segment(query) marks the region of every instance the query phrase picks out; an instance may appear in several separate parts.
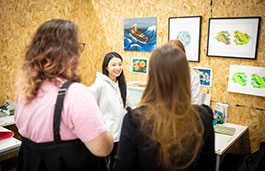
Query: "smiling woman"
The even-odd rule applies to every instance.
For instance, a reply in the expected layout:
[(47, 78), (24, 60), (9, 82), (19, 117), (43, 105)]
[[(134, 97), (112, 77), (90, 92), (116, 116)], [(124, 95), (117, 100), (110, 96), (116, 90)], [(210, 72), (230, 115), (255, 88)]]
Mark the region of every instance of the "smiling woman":
[(106, 68), (107, 72), (108, 70), (108, 75), (111, 80), (115, 82), (117, 81), (117, 77), (119, 77), (120, 76), (123, 69), (123, 63), (121, 59), (116, 57), (113, 57), (109, 62), (109, 63)]
[(95, 83), (89, 88), (95, 93), (96, 99), (104, 118), (106, 124), (107, 130), (109, 130), (113, 137), (114, 141), (114, 147), (112, 152), (109, 157), (110, 161), (110, 170), (112, 170), (112, 166), (114, 161), (114, 157), (118, 144), (120, 136), (122, 121), (124, 116), (126, 112), (126, 107), (132, 106), (131, 102), (128, 96), (124, 73), (123, 72), (123, 60), (121, 56), (116, 52), (111, 52), (106, 54), (103, 61), (102, 68), (102, 73), (97, 73), (97, 77)]

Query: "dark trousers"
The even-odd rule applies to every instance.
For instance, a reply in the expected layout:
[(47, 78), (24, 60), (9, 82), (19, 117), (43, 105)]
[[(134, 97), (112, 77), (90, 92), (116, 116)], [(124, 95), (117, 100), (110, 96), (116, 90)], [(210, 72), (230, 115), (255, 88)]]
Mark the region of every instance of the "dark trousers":
[(113, 171), (113, 166), (115, 158), (114, 158), (117, 152), (118, 144), (118, 142), (115, 142), (113, 148), (113, 149), (109, 156), (108, 155), (109, 163), (109, 171)]

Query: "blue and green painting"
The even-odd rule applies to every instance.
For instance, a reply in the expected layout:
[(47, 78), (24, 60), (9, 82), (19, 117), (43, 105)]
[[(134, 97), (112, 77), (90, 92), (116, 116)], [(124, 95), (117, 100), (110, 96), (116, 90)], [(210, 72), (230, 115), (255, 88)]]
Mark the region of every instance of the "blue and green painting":
[(230, 92), (240, 93), (245, 94), (261, 96), (265, 97), (265, 67), (246, 66), (240, 65), (230, 65), (230, 70), (228, 86), (227, 90)]
[(252, 80), (251, 84), (253, 87), (254, 88), (265, 88), (265, 77), (262, 77), (257, 74), (252, 74), (251, 80)]
[(247, 84), (247, 77), (245, 73), (243, 72), (237, 72), (233, 74), (232, 77), (232, 81), (235, 83), (237, 83), (241, 85), (242, 86), (246, 86)]
[(153, 51), (156, 47), (156, 36), (157, 32), (156, 21), (156, 17), (147, 17), (145, 18), (132, 18), (124, 19), (124, 50), (127, 51), (145, 51), (149, 52)]
[[(265, 77), (262, 77), (257, 74), (252, 74), (251, 77), (251, 86), (254, 88), (265, 88)], [(242, 86), (246, 86), (247, 84), (247, 78), (246, 73), (242, 72), (237, 72), (233, 74), (232, 77), (233, 82), (236, 83), (240, 84)]]

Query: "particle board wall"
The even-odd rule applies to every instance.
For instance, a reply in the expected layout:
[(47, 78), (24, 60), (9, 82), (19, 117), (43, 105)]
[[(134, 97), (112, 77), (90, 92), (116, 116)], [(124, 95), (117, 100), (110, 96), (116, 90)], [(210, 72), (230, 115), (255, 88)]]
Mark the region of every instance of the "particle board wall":
[[(50, 0), (27, 1), (19, 0), (0, 0), (0, 38), (0, 105), (7, 99), (11, 99), (15, 101), (15, 97), (17, 73), (20, 72), (21, 60), (25, 47), (40, 24), (47, 20), (54, 18), (60, 18), (72, 20), (79, 26), (80, 34), (80, 41), (86, 43), (85, 49), (81, 56), (81, 61), (80, 70), (82, 77), (82, 82), (88, 86), (92, 84), (95, 78), (96, 72), (101, 72), (101, 66), (104, 55), (111, 51), (116, 51), (120, 53), (124, 59), (124, 71), (128, 81), (146, 81), (147, 75), (131, 73), (131, 60), (133, 57), (146, 58), (150, 58), (151, 52), (132, 52), (123, 50), (123, 26), (125, 18), (153, 17), (157, 17), (157, 46), (166, 43), (168, 39), (168, 17), (193, 16), (202, 16), (201, 37), (201, 46), (200, 63), (190, 62), (190, 66), (194, 66), (212, 68), (213, 73), (212, 88), (201, 87), (201, 92), (212, 94), (212, 101), (211, 105), (214, 109), (216, 102), (225, 102), (231, 104), (229, 111), (229, 122), (245, 125), (249, 126), (249, 139), (252, 151), (256, 151), (259, 147), (260, 142), (265, 140), (265, 120), (265, 111), (260, 109), (265, 109), (265, 98), (261, 97), (227, 92), (229, 69), (230, 64), (241, 65), (247, 65), (265, 67), (265, 50), (264, 46), (265, 36), (264, 29), (265, 25), (263, 21), (265, 15), (264, 11), (265, 5), (265, 0), (213, 0), (213, 5), (210, 7), (210, 1), (200, 0), (137, 0), (133, 1), (125, 0), (84, 0), (80, 1), (68, 0), (70, 1)], [(227, 58), (209, 57), (206, 56), (207, 47), (208, 25), (208, 19), (211, 17), (244, 17), (247, 16), (262, 16), (261, 22), (257, 60)]]

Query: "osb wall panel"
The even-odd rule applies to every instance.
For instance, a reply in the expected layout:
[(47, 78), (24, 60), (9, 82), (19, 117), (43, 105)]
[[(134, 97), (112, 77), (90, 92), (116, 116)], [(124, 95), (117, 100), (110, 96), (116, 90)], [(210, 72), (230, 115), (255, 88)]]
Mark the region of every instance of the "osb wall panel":
[[(104, 55), (111, 51), (116, 51), (120, 53), (124, 59), (124, 70), (127, 81), (146, 81), (147, 76), (143, 74), (139, 74), (131, 73), (131, 60), (133, 57), (144, 58), (150, 58), (151, 52), (132, 52), (123, 50), (123, 26), (125, 18), (152, 17), (157, 17), (157, 46), (167, 42), (168, 38), (168, 17), (191, 16), (202, 15), (200, 63), (190, 62), (190, 66), (196, 66), (212, 68), (213, 72), (212, 88), (201, 87), (201, 92), (212, 94), (212, 101), (211, 105), (214, 109), (216, 102), (226, 102), (231, 104), (229, 111), (229, 122), (245, 125), (249, 126), (249, 139), (252, 151), (257, 150), (261, 141), (265, 141), (265, 124), (264, 126), (265, 111), (257, 110), (265, 108), (265, 98), (261, 97), (227, 92), (227, 87), (230, 64), (241, 65), (261, 66), (265, 68), (265, 50), (264, 45), (265, 37), (264, 30), (265, 24), (263, 23), (265, 2), (264, 0), (213, 0), (213, 5), (210, 7), (210, 1), (198, 0), (147, 0), (143, 1), (139, 0), (132, 1), (126, 0), (87, 0), (77, 1), (71, 0), (67, 1), (53, 0), (26, 1), (20, 0), (0, 0), (0, 19), (1, 23), (0, 30), (0, 48), (1, 52), (0, 69), (0, 105), (7, 99), (11, 99), (15, 100), (15, 90), (16, 74), (19, 70), (21, 64), (20, 60), (25, 47), (29, 42), (33, 34), (39, 25), (45, 21), (52, 18), (58, 18), (69, 19), (73, 21), (79, 26), (80, 34), (80, 41), (86, 43), (85, 49), (81, 56), (81, 60), (80, 71), (82, 75), (83, 83), (89, 86), (93, 83), (96, 73), (101, 71), (101, 66)], [(211, 17), (243, 17), (246, 16), (262, 16), (259, 39), (258, 55), (256, 60), (226, 58), (206, 57), (207, 46), (208, 26), (208, 19)]]

